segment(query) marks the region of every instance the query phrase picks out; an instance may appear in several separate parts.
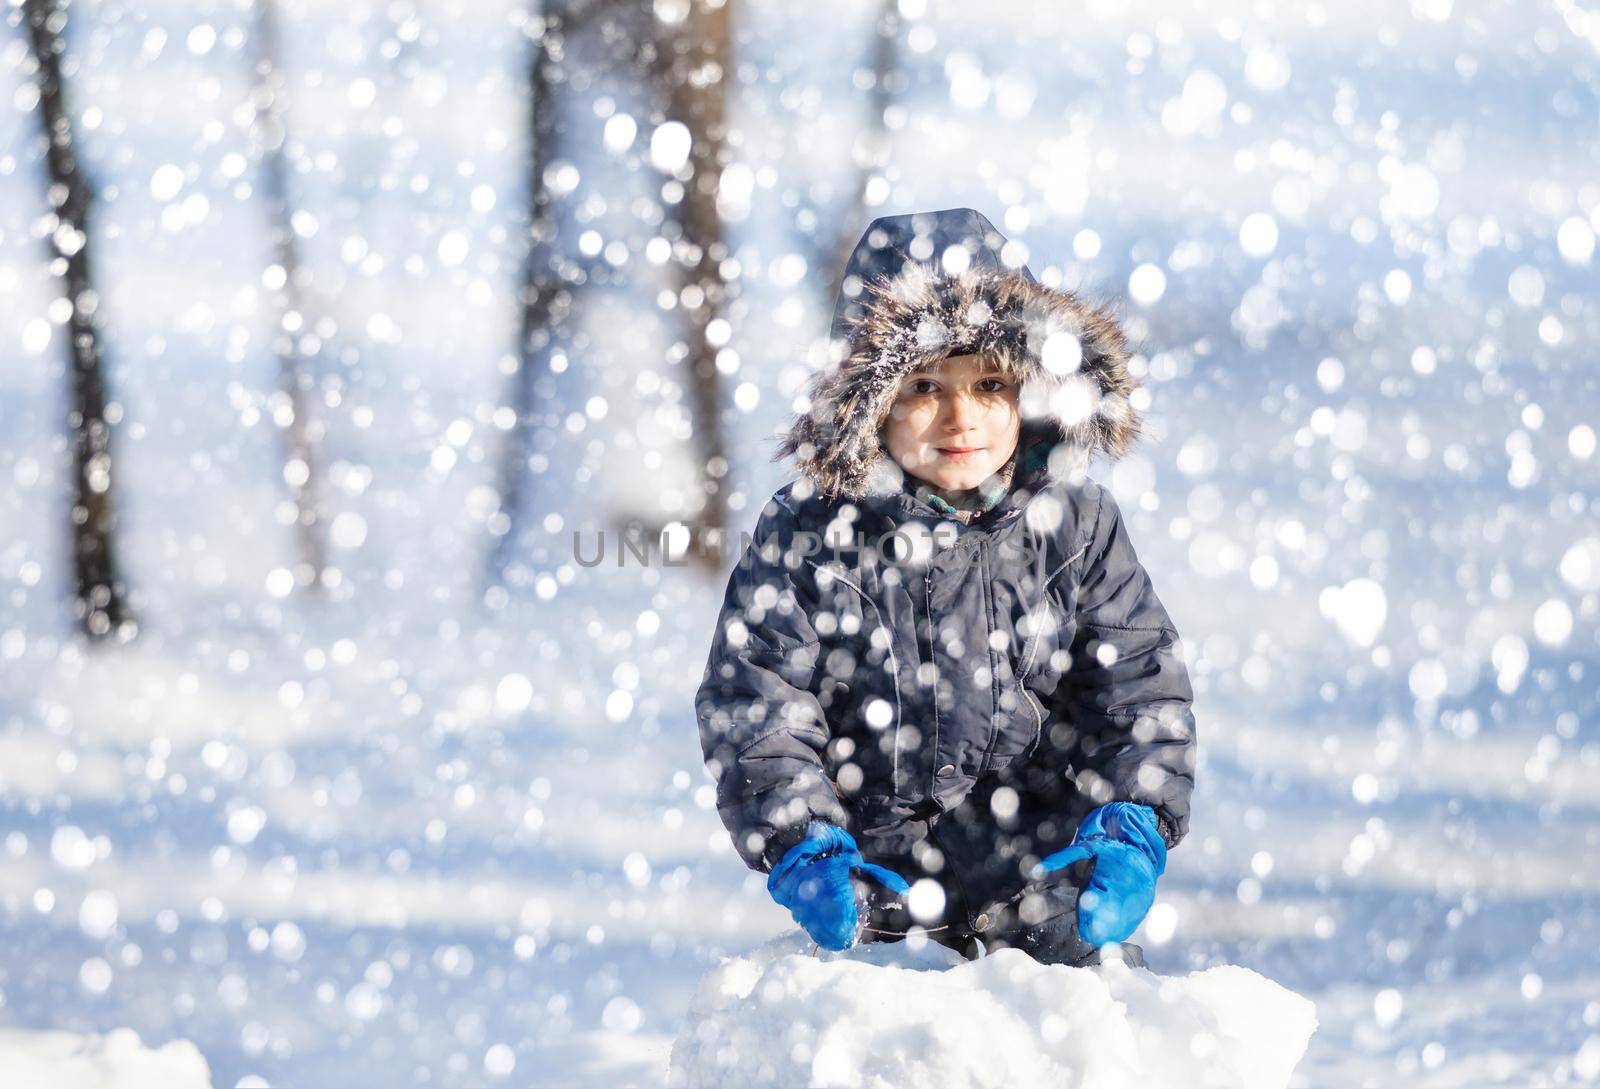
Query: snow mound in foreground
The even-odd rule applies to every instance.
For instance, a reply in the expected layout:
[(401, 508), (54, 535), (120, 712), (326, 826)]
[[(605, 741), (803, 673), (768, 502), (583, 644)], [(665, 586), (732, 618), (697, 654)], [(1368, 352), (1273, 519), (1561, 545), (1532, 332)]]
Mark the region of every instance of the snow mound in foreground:
[(1031, 1085), (1077, 1089), (1168, 1089), (1172, 1086), (1283, 1089), (1317, 1025), (1313, 1002), (1245, 968), (1226, 966), (1169, 978), (1117, 962), (1090, 969), (1040, 965), (1019, 950), (1002, 950), (971, 963), (931, 941), (915, 951), (905, 943), (863, 946), (843, 954), (806, 955), (809, 945), (797, 931), (726, 962), (703, 979), (672, 1051), (669, 1085), (677, 1087), (832, 1086), (1007, 1087)]
[(208, 1063), (195, 1045), (187, 1040), (174, 1040), (157, 1049), (146, 1048), (133, 1028), (119, 1028), (103, 1035), (61, 1031), (0, 1028), (0, 1069), (6, 1089), (190, 1089), (212, 1089)]

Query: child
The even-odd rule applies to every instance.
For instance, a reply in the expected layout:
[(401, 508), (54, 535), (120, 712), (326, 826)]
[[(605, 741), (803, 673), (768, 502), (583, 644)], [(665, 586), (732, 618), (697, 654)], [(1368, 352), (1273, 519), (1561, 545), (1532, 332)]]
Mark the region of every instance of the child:
[[(1140, 564), (1112, 494), (1083, 474), (1091, 453), (1121, 456), (1140, 433), (1126, 339), (1114, 319), (1068, 292), (1039, 285), (1008, 242), (975, 210), (952, 209), (875, 219), (851, 254), (831, 330), (843, 360), (814, 377), (807, 409), (788, 431), (777, 456), (794, 456), (803, 475), (765, 503), (750, 546), (731, 575), (696, 706), (704, 756), (718, 786), (719, 813), (745, 863), (769, 874), (768, 889), (821, 947), (843, 950), (860, 940), (895, 940), (914, 924), (969, 956), (1010, 945), (1045, 963), (1094, 963), (1101, 946), (1129, 938), (1150, 907), (1167, 852), (1185, 835), (1194, 769), (1193, 695), (1174, 627)], [(1143, 964), (1137, 946), (1120, 945), (1125, 961)]]

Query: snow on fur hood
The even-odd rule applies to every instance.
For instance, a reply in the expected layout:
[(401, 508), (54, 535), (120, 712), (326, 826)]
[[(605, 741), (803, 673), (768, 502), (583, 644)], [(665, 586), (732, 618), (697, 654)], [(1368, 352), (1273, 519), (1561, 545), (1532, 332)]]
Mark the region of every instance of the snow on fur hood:
[(1117, 317), (1069, 290), (1046, 287), (1007, 250), (1009, 243), (982, 214), (966, 207), (874, 219), (851, 252), (832, 320), (833, 363), (812, 377), (806, 406), (783, 436), (774, 461), (791, 456), (814, 489), (826, 498), (857, 499), (900, 492), (905, 478), (879, 440), (903, 376), (952, 354), (989, 354), (1022, 380), (1020, 404), (1024, 427), (1042, 429), (1053, 442), (1047, 475), (1059, 479), (1081, 474), (1094, 452), (1113, 459), (1126, 454), (1140, 434), (1141, 420), (1132, 398), (1140, 383), (1128, 371), (1132, 352)]

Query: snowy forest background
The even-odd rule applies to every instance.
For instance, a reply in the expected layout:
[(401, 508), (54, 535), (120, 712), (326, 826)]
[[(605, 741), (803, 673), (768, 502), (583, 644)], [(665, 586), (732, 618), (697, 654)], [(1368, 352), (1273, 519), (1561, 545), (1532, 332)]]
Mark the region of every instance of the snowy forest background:
[[(301, 2), (71, 0), (57, 20), (61, 97), (89, 210), (85, 238), (51, 186), (31, 15), (53, 5), (12, 0), (0, 47), (0, 886), (0, 1024), (193, 1039), (220, 1085), (296, 1084), (660, 1084), (671, 1037), (702, 972), (790, 925), (730, 849), (700, 760), (692, 709), (727, 566), (616, 563), (617, 527), (724, 523), (737, 534), (789, 474), (769, 456), (820, 350), (840, 254), (873, 215), (971, 205), (1024, 245), (1040, 278), (1117, 300), (1146, 348), (1149, 437), (1106, 481), (1187, 647), (1202, 746), (1193, 824), (1139, 938), (1157, 972), (1241, 963), (1315, 999), (1322, 1024), (1298, 1075), (1307, 1085), (1593, 1084), (1600, 1079), (1600, 531), (1597, 232), (1600, 228), (1600, 11), (1571, 0), (990, 4), (654, 0)], [(85, 544), (71, 514), (82, 487), (113, 550), (118, 592), (76, 609)], [(74, 411), (73, 321), (97, 335), (106, 430)], [(605, 529), (607, 562), (575, 563), (572, 535)], [(82, 250), (93, 294), (74, 308), (63, 275)]]

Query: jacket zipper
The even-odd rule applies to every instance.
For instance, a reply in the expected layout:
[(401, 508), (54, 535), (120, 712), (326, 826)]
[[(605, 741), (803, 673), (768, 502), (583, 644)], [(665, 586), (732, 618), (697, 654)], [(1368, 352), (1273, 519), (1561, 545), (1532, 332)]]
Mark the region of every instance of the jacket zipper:
[(925, 574), (923, 578), (924, 588), (925, 626), (919, 625), (917, 637), (921, 663), (933, 663), (933, 648), (932, 625), (933, 620), (931, 586), (931, 576)]
[(930, 774), (928, 791), (930, 798), (937, 789), (937, 769), (941, 763), (939, 747), (940, 741), (939, 699), (940, 681), (937, 665), (934, 658), (934, 638), (931, 581), (931, 570), (923, 574), (927, 638), (924, 644), (920, 627), (918, 637), (922, 660), (932, 667), (931, 703), (934, 728), (932, 758), (928, 763)]

